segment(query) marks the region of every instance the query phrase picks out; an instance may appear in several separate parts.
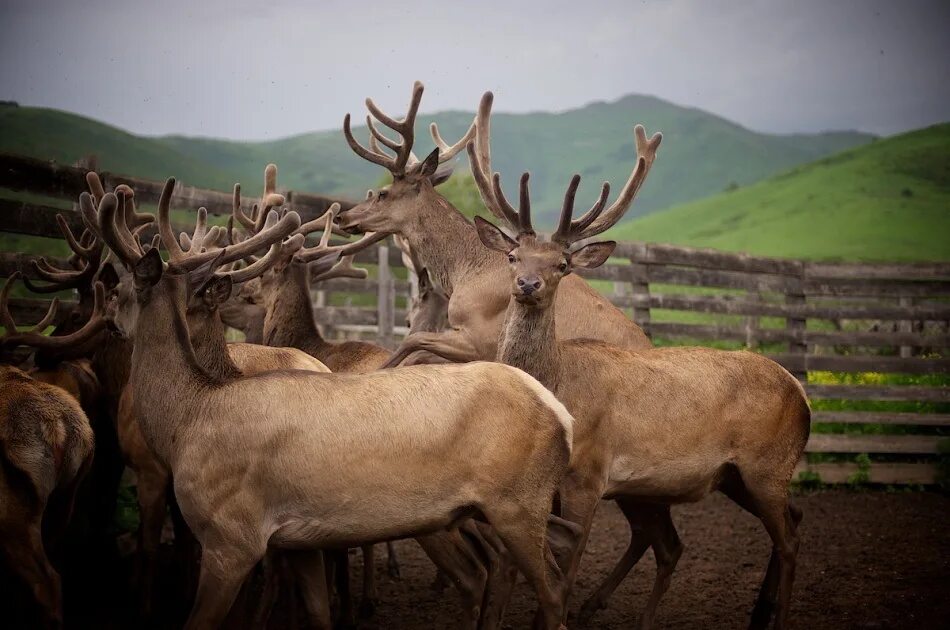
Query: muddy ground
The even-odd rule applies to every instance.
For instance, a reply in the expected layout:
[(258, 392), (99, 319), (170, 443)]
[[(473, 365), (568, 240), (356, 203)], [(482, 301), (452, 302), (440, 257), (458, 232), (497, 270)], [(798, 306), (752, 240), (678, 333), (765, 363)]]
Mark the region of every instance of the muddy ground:
[[(791, 616), (794, 628), (950, 628), (950, 497), (934, 493), (824, 491), (799, 495), (795, 500), (803, 508), (802, 539)], [(718, 494), (702, 502), (674, 508), (673, 517), (686, 548), (657, 616), (658, 628), (744, 628), (768, 560), (770, 545), (761, 523)], [(398, 581), (386, 575), (384, 549), (377, 556), (381, 601), (373, 620), (359, 622), (359, 628), (367, 630), (390, 628), (423, 629), (455, 627), (459, 612), (452, 589), (440, 594), (431, 589), (434, 569), (414, 541), (397, 542), (402, 576)], [(134, 618), (127, 561), (112, 579), (100, 579), (95, 590), (105, 595), (86, 598), (85, 605), (71, 601), (66, 628), (137, 628), (143, 625)], [(601, 504), (571, 608), (575, 612), (624, 551), (629, 537), (626, 522), (612, 503)], [(631, 628), (652, 587), (654, 560), (650, 551), (609, 601), (609, 608), (598, 613), (587, 627), (609, 629)], [(528, 628), (535, 604), (534, 597), (523, 582), (519, 583), (505, 621), (509, 628)], [(169, 604), (151, 626), (177, 627), (178, 614)], [(358, 567), (353, 576), (355, 590), (360, 582)]]

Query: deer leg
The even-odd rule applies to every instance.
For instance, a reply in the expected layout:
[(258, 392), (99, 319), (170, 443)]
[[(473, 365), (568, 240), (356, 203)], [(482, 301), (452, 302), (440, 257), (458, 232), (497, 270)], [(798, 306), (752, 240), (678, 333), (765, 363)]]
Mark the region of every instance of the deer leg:
[(458, 589), (464, 616), (458, 627), (470, 630), (475, 630), (478, 626), (489, 573), (471, 545), (460, 533), (457, 529), (451, 529), (415, 538), (423, 550), (441, 572), (447, 576)]
[[(277, 565), (280, 561), (279, 556), (280, 552), (276, 550), (269, 550), (262, 560), (263, 588), (253, 618), (253, 628), (266, 628), (279, 595), (279, 573)], [(323, 584), (326, 584), (325, 575)]]
[(400, 566), (395, 546), (395, 544), (391, 541), (386, 542), (387, 552), (387, 570), (390, 577), (394, 579), (401, 579)]
[(631, 531), (631, 538), (627, 549), (624, 554), (608, 576), (582, 606), (580, 612), (579, 621), (586, 624), (598, 610), (606, 608), (608, 599), (650, 546), (650, 541), (643, 529), (642, 523), (633, 506), (622, 500), (617, 499), (618, 504), (626, 517)]
[(602, 496), (606, 478), (606, 474), (593, 474), (571, 471), (564, 477), (559, 491), (561, 516), (565, 520), (572, 522), (580, 527), (580, 532), (574, 552), (568, 561), (564, 573), (563, 608), (566, 616), (570, 593), (579, 570), (580, 562), (585, 550), (596, 509)]
[(437, 333), (425, 332), (411, 334), (400, 345), (387, 362), (383, 364), (381, 368), (388, 368), (397, 366), (413, 352), (423, 350), (454, 362), (465, 362), (477, 360), (480, 356), (465, 332), (458, 330), (449, 330)]
[(2, 550), (9, 566), (15, 573), (30, 589), (34, 599), (43, 612), (46, 627), (62, 627), (62, 597), (60, 577), (49, 561), (44, 549), (42, 537), (41, 515), (32, 522), (24, 523), (14, 523), (12, 528), (3, 528), (3, 541)]
[(346, 627), (355, 627), (355, 620), (349, 570), (349, 551), (345, 549), (325, 550), (326, 559), (331, 559), (333, 566), (332, 574), (339, 605), (339, 623)]
[(517, 576), (517, 568), (512, 557), (501, 540), (488, 524), (470, 519), (463, 523), (460, 529), (473, 546), (481, 552), (481, 557), (486, 563), (487, 579), (482, 605), (482, 611), (478, 627), (482, 630), (490, 630), (500, 627), (514, 588)]
[[(640, 618), (638, 626), (641, 630), (647, 630), (653, 626), (657, 606), (662, 597), (668, 589), (671, 581), (672, 574), (683, 551), (683, 547), (671, 518), (669, 506), (663, 505), (649, 507), (642, 517), (645, 522), (644, 528), (654, 550), (657, 568), (654, 586), (646, 606)], [(645, 507), (641, 504), (632, 508), (637, 511)]]
[(138, 563), (139, 587), (139, 609), (143, 618), (150, 618), (152, 611), (152, 606), (155, 599), (155, 582), (158, 572), (158, 557), (166, 512), (166, 499), (171, 480), (170, 473), (154, 460), (137, 468), (137, 495), (140, 512)]
[(203, 630), (220, 627), (227, 615), (242, 585), (253, 567), (264, 555), (264, 545), (255, 553), (236, 542), (222, 541), (215, 544), (204, 544), (203, 549), (197, 595), (192, 609), (184, 628), (188, 630)]
[(310, 626), (323, 630), (329, 630), (332, 626), (323, 553), (317, 550), (287, 552), (287, 557), (298, 585), (301, 591)]
[(535, 628), (550, 630), (563, 628), (562, 619), (566, 614), (564, 607), (565, 595), (565, 580), (545, 540), (547, 521), (551, 498), (535, 497), (533, 506), (528, 499), (522, 502), (512, 501), (500, 504), (484, 506), (482, 511), (514, 559), (515, 563), (534, 589), (538, 598), (539, 605), (534, 624)]
[(360, 617), (366, 619), (372, 617), (375, 613), (378, 602), (378, 596), (375, 572), (375, 549), (374, 545), (365, 545), (361, 547), (363, 560), (363, 580), (362, 585), (363, 589), (362, 598), (359, 608), (359, 613)]

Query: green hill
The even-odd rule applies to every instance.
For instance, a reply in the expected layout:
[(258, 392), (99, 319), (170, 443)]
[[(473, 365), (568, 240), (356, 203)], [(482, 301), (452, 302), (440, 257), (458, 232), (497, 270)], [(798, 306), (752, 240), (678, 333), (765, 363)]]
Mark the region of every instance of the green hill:
[(877, 141), (790, 170), (766, 180), (622, 224), (611, 231), (611, 236), (620, 240), (642, 240), (673, 243), (776, 256), (821, 259), (906, 261), (919, 260), (950, 260), (950, 122)]
[[(534, 206), (547, 217), (556, 213), (571, 173), (580, 172), (585, 178), (577, 198), (593, 200), (602, 181), (608, 180), (617, 188), (626, 180), (635, 158), (632, 125), (641, 121), (650, 132), (661, 130), (665, 135), (662, 153), (634, 211), (641, 215), (716, 193), (733, 183), (745, 185), (822, 156), (871, 141), (871, 135), (849, 132), (800, 135), (773, 135), (754, 132), (701, 110), (686, 108), (649, 96), (631, 95), (611, 103), (596, 103), (561, 113), (495, 114), (493, 118), (493, 153), (496, 169), (504, 173), (506, 186), (515, 198), (515, 183), (522, 170), (531, 170)], [(98, 156), (101, 168), (154, 179), (175, 175), (189, 184), (226, 190), (239, 180), (251, 194), (259, 190), (263, 166), (271, 160), (281, 166), (281, 186), (305, 191), (358, 198), (379, 180), (383, 170), (358, 158), (348, 148), (339, 129), (304, 134), (268, 142), (242, 142), (174, 136), (158, 138), (136, 136), (101, 123), (60, 111), (23, 107), (0, 107), (0, 150), (70, 163), (92, 153)], [(419, 116), (416, 153), (421, 156), (433, 147), (422, 123), (438, 122), (445, 138), (459, 137), (471, 122), (472, 112), (445, 112)], [(366, 138), (365, 128), (356, 128), (357, 137)], [(353, 110), (358, 121), (366, 112)], [(502, 98), (495, 107), (504, 109)]]

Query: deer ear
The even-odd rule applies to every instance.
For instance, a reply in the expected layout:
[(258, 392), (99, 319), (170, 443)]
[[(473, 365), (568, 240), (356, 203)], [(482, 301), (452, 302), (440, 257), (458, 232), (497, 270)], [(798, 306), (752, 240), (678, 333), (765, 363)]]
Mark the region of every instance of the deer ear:
[(432, 288), (431, 280), (430, 280), (428, 272), (426, 268), (422, 268), (417, 274), (418, 281), (418, 285), (419, 293), (421, 294), (428, 290)]
[(478, 235), (482, 243), (488, 248), (504, 253), (508, 253), (518, 247), (518, 243), (509, 237), (500, 229), (480, 216), (476, 216), (474, 220)]
[(214, 276), (207, 281), (197, 292), (206, 305), (212, 308), (216, 308), (230, 297), (233, 287), (233, 281), (230, 275), (225, 275), (221, 276)]
[(437, 147), (426, 157), (421, 166), (419, 172), (422, 177), (428, 178), (435, 174), (439, 164), (439, 148)]
[(450, 179), (453, 174), (455, 165), (452, 162), (436, 170), (429, 178), (430, 182), (434, 188), (444, 183)]
[(102, 282), (106, 291), (111, 291), (117, 286), (120, 280), (118, 274), (111, 262), (105, 262), (103, 265), (98, 274), (98, 281)]
[(606, 241), (587, 244), (574, 252), (570, 256), (572, 266), (582, 268), (593, 268), (598, 267), (607, 261), (617, 245), (616, 241)]
[(134, 265), (133, 270), (134, 281), (137, 288), (142, 288), (155, 285), (161, 279), (164, 269), (164, 264), (158, 249), (153, 249), (148, 250)]

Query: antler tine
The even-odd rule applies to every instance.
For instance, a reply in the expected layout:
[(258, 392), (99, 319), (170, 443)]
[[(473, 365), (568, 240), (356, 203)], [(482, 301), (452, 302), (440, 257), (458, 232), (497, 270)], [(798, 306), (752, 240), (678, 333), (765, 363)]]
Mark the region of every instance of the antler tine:
[(377, 145), (374, 146), (374, 140), (378, 140), (381, 144), (395, 152), (398, 153), (402, 146), (399, 142), (391, 140), (379, 131), (376, 127), (371, 116), (367, 113), (366, 120), (368, 129), (371, 135), (370, 140), (372, 149), (382, 154)]
[(138, 213), (136, 210), (134, 196), (134, 190), (126, 184), (121, 184), (115, 187), (116, 194), (123, 192), (126, 196), (126, 217), (125, 215), (126, 224), (133, 230), (138, 227), (149, 224), (155, 221), (155, 217), (150, 213)]
[(144, 253), (137, 237), (132, 231), (126, 220), (127, 216), (127, 198), (125, 190), (120, 189), (114, 192), (114, 194), (118, 201), (118, 211), (115, 217), (115, 221), (118, 227), (118, 232), (125, 240), (128, 246), (132, 248), (141, 257)]
[(256, 224), (255, 220), (246, 216), (241, 207), (241, 185), (237, 182), (234, 186), (232, 205), (232, 217), (246, 229), (253, 230)]
[(201, 252), (204, 245), (204, 240), (207, 233), (207, 209), (204, 207), (199, 207), (197, 213), (195, 229), (191, 238), (192, 244), (192, 248), (188, 253), (197, 253)]
[[(96, 282), (94, 286), (94, 304), (92, 316), (80, 329), (68, 335), (58, 336), (49, 336), (41, 334), (40, 324), (45, 328), (53, 319), (48, 312), (46, 317), (30, 331), (20, 333), (8, 334), (0, 339), (0, 343), (7, 346), (26, 345), (40, 349), (61, 349), (82, 344), (86, 342), (93, 336), (105, 328), (106, 324), (104, 313), (105, 300), (104, 295), (104, 285), (100, 282)], [(8, 314), (6, 303), (6, 294), (0, 300), (2, 304), (2, 310)], [(6, 286), (3, 293), (7, 293)], [(102, 200), (106, 200), (106, 194)]]
[(530, 175), (528, 172), (524, 172), (520, 178), (519, 187), (519, 234), (532, 235), (535, 233), (531, 222), (529, 188), (528, 184)]
[(168, 252), (170, 257), (170, 261), (176, 261), (184, 258), (184, 252), (175, 238), (170, 222), (169, 218), (171, 198), (176, 184), (176, 179), (170, 176), (166, 181), (161, 193), (158, 206), (158, 232), (161, 236), (162, 242)]
[[(132, 237), (123, 221), (121, 226), (125, 228), (124, 234), (118, 225), (119, 203), (114, 193), (106, 193), (99, 205), (98, 213), (99, 228), (105, 242), (116, 256), (127, 266), (131, 267), (142, 255), (130, 242)], [(170, 177), (170, 185), (174, 187), (174, 179)], [(165, 189), (169, 188), (168, 181)], [(166, 217), (167, 215), (167, 202), (166, 204)], [(161, 202), (160, 200), (160, 214), (161, 212)], [(166, 227), (170, 230), (166, 222)]]
[(278, 169), (275, 163), (270, 163), (266, 165), (264, 174), (265, 178), (264, 192), (261, 198), (261, 214), (266, 215), (272, 207), (281, 207), (285, 203), (286, 199), (284, 195), (277, 192), (277, 177)]
[[(5, 334), (2, 339), (5, 343), (8, 339), (18, 336), (17, 327), (15, 320), (9, 310), (9, 298), (12, 287), (16, 280), (20, 278), (22, 274), (18, 271), (11, 274), (7, 279), (0, 293), (0, 324), (5, 330)], [(54, 298), (51, 302), (49, 307), (43, 318), (34, 326), (30, 328), (29, 333), (39, 333), (46, 329), (55, 318), (59, 303), (58, 298)]]
[(499, 210), (503, 213), (505, 219), (513, 229), (520, 231), (520, 220), (518, 214), (508, 201), (505, 196), (502, 190), (500, 180), (500, 173), (496, 172), (492, 175), (492, 193)]
[(7, 279), (0, 293), (0, 324), (5, 330), (8, 335), (16, 333), (16, 323), (9, 310), (8, 304), (9, 296), (13, 284), (21, 275), (19, 271), (14, 271)]
[(441, 136), (438, 129), (437, 123), (433, 122), (430, 125), (430, 134), (436, 146), (440, 149), (439, 162), (443, 163), (453, 158), (466, 147), (467, 144), (475, 137), (476, 131), (476, 124), (474, 120), (469, 128), (460, 140), (451, 146), (447, 144)]
[(570, 235), (571, 221), (577, 189), (578, 189), (581, 179), (580, 174), (575, 174), (572, 178), (564, 197), (562, 208), (557, 228), (551, 237), (552, 241), (565, 243), (569, 242)]
[(493, 95), (490, 91), (483, 94), (476, 117), (474, 140), (467, 143), (466, 147), (470, 160), (473, 175), (481, 198), (487, 209), (499, 219), (503, 220), (513, 229), (518, 229), (518, 215), (503, 196), (497, 194), (491, 167), (490, 148), (490, 116), (493, 99)]
[(294, 234), (282, 243), (278, 242), (272, 244), (266, 255), (241, 269), (221, 272), (221, 275), (229, 275), (234, 283), (241, 283), (262, 275), (265, 271), (281, 258), (291, 255), (302, 247), (305, 237), (300, 234)]
[(99, 201), (94, 200), (94, 195), (86, 192), (80, 193), (79, 203), (82, 219), (85, 226), (93, 235), (102, 240), (102, 235), (99, 227), (97, 210), (96, 207)]
[(345, 139), (352, 150), (358, 155), (366, 160), (384, 167), (394, 173), (396, 160), (381, 153), (368, 149), (360, 144), (353, 135), (350, 125), (350, 115), (348, 112), (344, 118), (344, 123), (343, 128)]
[(354, 257), (352, 255), (343, 257), (337, 262), (329, 270), (311, 277), (311, 283), (323, 282), (330, 279), (341, 278), (366, 279), (368, 275), (367, 269), (352, 267)]
[(212, 262), (215, 268), (245, 258), (259, 249), (268, 248), (275, 242), (279, 242), (296, 231), (300, 224), (300, 218), (298, 214), (292, 211), (279, 218), (277, 212), (271, 210), (261, 231), (245, 240), (239, 244), (222, 249), (199, 253), (175, 263), (176, 268), (191, 272), (204, 264)]
[(662, 133), (657, 133), (647, 140), (645, 129), (642, 125), (636, 125), (634, 129), (638, 155), (637, 163), (630, 176), (616, 200), (584, 229), (578, 233), (576, 240), (587, 238), (603, 232), (617, 223), (629, 208), (643, 183), (656, 157), (656, 152), (662, 140)]
[(571, 228), (572, 232), (577, 233), (583, 232), (590, 224), (600, 216), (606, 205), (610, 190), (610, 183), (605, 181), (602, 185), (601, 192), (597, 200), (591, 208), (583, 215), (578, 219), (572, 222)]
[(100, 203), (105, 194), (105, 191), (98, 173), (94, 171), (89, 171), (86, 174), (87, 187), (88, 186), (96, 204)]
[(302, 229), (298, 229), (297, 234), (305, 235), (318, 229), (318, 224), (322, 222), (322, 231), (321, 236), (317, 245), (310, 247), (302, 247), (296, 252), (295, 257), (299, 262), (310, 262), (319, 259), (331, 252), (339, 249), (339, 247), (333, 247), (329, 246), (329, 240), (332, 233), (333, 220), (340, 208), (340, 204), (334, 202), (324, 214), (317, 219), (311, 221), (304, 225), (309, 228), (305, 233)]

